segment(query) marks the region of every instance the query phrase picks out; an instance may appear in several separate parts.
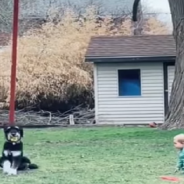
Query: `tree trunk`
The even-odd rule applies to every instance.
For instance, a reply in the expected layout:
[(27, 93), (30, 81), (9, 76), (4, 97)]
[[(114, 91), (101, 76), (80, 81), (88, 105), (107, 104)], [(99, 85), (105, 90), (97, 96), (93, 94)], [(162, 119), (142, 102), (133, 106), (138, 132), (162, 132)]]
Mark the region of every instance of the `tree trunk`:
[(172, 88), (168, 112), (166, 116), (165, 123), (160, 127), (163, 129), (167, 129), (184, 128), (184, 0), (169, 0), (169, 3), (172, 17), (173, 25), (173, 32), (176, 43), (176, 56), (175, 71), (175, 75), (173, 83)]
[(139, 0), (134, 0), (133, 9), (133, 16), (132, 18), (133, 22), (133, 26), (134, 30), (133, 31), (133, 35), (141, 35), (142, 33), (143, 28), (141, 27), (143, 27), (142, 23), (143, 19), (142, 8), (141, 1)]

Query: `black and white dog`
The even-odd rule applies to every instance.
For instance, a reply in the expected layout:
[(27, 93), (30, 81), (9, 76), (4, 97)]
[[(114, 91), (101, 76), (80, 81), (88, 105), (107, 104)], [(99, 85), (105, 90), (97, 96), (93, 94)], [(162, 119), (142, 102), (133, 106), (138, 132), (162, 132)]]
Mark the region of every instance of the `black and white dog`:
[(4, 144), (3, 150), (2, 153), (2, 157), (0, 157), (0, 167), (4, 168), (3, 169), (3, 172), (9, 175), (17, 175), (17, 171), (20, 170), (32, 169), (36, 169), (39, 167), (36, 165), (31, 163), (30, 159), (26, 158), (28, 157), (23, 156), (23, 143), (21, 140), (23, 136), (23, 129), (17, 126), (9, 126), (4, 128), (4, 133), (6, 140)]

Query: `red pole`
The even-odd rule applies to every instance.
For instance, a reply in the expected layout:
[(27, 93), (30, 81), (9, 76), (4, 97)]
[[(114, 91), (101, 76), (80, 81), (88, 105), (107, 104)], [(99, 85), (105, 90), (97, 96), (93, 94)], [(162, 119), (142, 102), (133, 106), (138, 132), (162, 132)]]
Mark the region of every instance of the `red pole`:
[(12, 59), (11, 74), (11, 78), (10, 95), (10, 103), (9, 120), (9, 124), (12, 125), (15, 123), (15, 106), (16, 88), (16, 74), (17, 56), (17, 45), (18, 27), (18, 23), (19, 5), (19, 0), (14, 0), (14, 4), (13, 21), (13, 27), (12, 50)]

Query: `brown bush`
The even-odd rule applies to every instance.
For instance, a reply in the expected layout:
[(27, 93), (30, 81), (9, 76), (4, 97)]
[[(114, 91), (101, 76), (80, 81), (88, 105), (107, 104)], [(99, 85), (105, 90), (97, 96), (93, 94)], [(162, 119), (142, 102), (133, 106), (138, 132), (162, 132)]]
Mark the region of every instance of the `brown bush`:
[[(92, 65), (84, 62), (84, 56), (91, 36), (98, 35), (131, 35), (131, 22), (128, 18), (118, 27), (114, 25), (111, 17), (107, 17), (102, 21), (96, 21), (96, 16), (95, 7), (88, 7), (83, 15), (86, 19), (80, 19), (80, 21), (76, 21), (76, 16), (70, 9), (66, 10), (63, 19), (58, 23), (49, 22), (43, 25), (41, 29), (34, 29), (30, 30), (23, 36), (18, 38), (18, 61), (17, 76), (18, 80), (17, 85), (17, 107), (24, 107), (30, 105), (36, 105), (37, 108), (42, 108), (59, 110), (64, 110), (78, 104), (81, 104), (93, 106), (93, 92)], [(10, 64), (11, 53), (10, 51), (11, 47), (8, 47), (4, 52), (0, 53), (0, 69), (1, 75), (10, 75)], [(9, 83), (7, 81), (4, 87), (9, 90)]]

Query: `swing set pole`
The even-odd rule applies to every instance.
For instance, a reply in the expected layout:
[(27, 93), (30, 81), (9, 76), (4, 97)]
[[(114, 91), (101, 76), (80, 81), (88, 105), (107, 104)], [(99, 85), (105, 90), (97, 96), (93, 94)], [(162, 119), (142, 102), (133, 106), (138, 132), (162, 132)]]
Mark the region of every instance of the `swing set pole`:
[(15, 110), (16, 86), (16, 75), (17, 57), (17, 45), (18, 29), (18, 25), (19, 7), (19, 0), (14, 0), (13, 18), (13, 28), (12, 45), (12, 59), (11, 72), (11, 76), (10, 93), (10, 101), (9, 118), (9, 123), (10, 125), (14, 125), (15, 121)]

